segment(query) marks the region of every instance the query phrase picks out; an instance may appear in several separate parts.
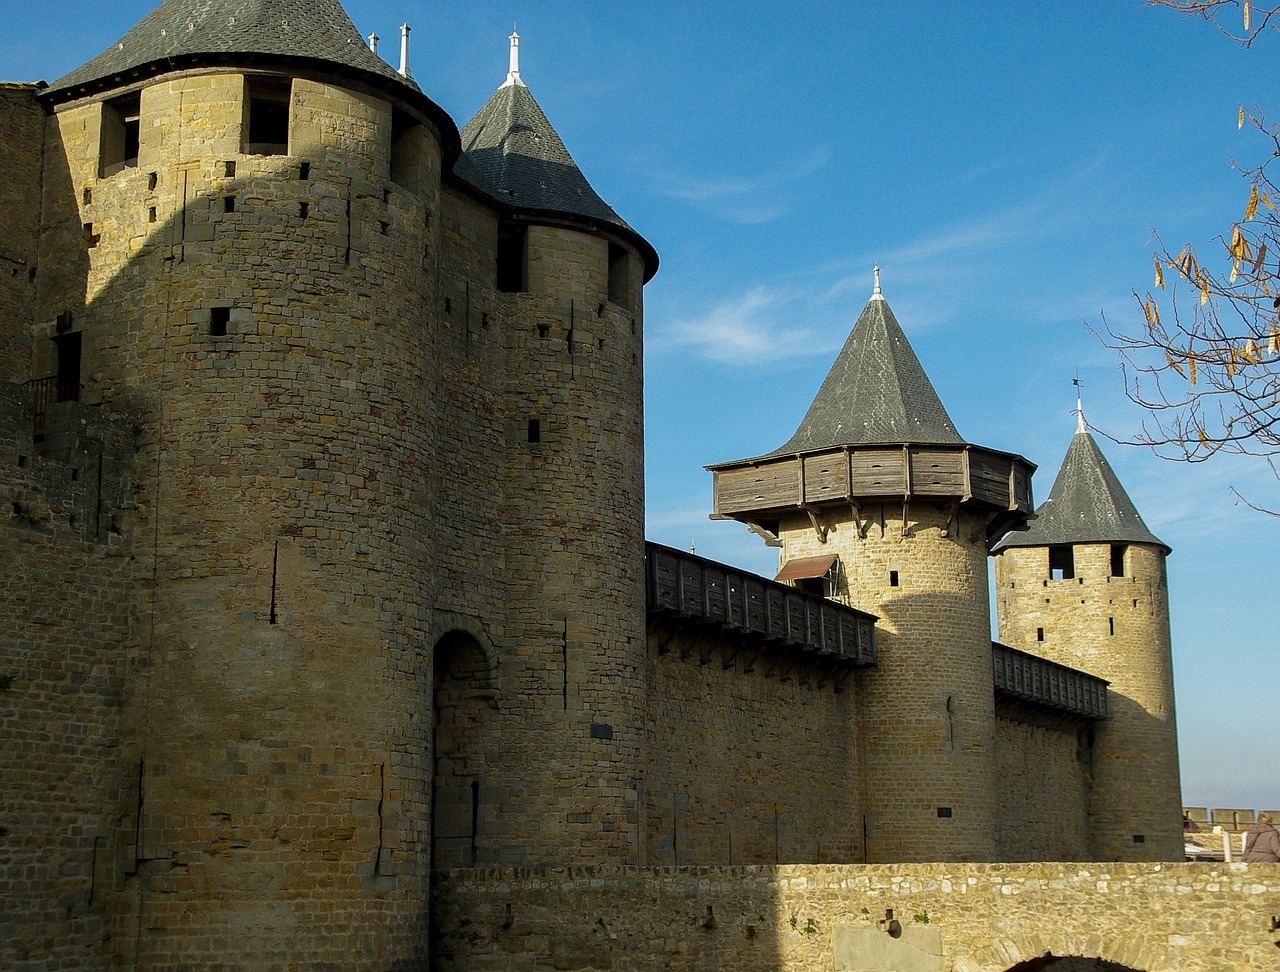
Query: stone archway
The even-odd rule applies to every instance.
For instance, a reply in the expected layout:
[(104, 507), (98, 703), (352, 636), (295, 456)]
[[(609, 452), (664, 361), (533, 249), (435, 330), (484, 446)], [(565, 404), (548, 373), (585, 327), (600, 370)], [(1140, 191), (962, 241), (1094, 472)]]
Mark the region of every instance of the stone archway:
[(470, 867), (491, 861), (483, 835), (483, 801), (491, 755), (487, 744), (497, 704), (496, 678), (491, 656), (472, 632), (452, 628), (441, 635), (434, 647), (431, 848), (432, 867)]
[(1056, 957), (1051, 954), (1046, 955), (1019, 963), (1011, 967), (1007, 972), (1142, 972), (1131, 967), (1097, 958), (1075, 957)]

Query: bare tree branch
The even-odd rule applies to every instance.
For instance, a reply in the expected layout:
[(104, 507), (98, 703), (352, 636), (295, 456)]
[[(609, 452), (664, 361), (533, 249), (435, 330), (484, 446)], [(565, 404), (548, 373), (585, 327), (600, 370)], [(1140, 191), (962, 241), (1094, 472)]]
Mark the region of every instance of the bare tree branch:
[[(1280, 151), (1280, 127), (1271, 116), (1277, 109), (1238, 109), (1239, 127), (1248, 126), (1267, 148), (1264, 161), (1251, 169), (1232, 163), (1242, 175), (1246, 194), (1240, 218), (1221, 236), (1212, 241), (1205, 257), (1190, 243), (1175, 251), (1156, 234), (1152, 289), (1132, 294), (1142, 314), (1143, 326), (1134, 332), (1113, 328), (1103, 315), (1099, 326), (1088, 324), (1105, 346), (1119, 353), (1127, 397), (1148, 413), (1139, 433), (1127, 441), (1150, 447), (1163, 458), (1198, 463), (1222, 452), (1271, 458), (1280, 454), (1280, 211), (1280, 191), (1272, 178)], [(1211, 18), (1218, 7), (1237, 5), (1235, 0), (1147, 0)], [(1280, 515), (1243, 498), (1239, 498), (1253, 509)], [(1259, 11), (1264, 26), (1275, 11)]]
[(1280, 5), (1261, 5), (1252, 3), (1247, 0), (1145, 0), (1147, 5), (1171, 8), (1188, 17), (1200, 18), (1210, 22), (1222, 32), (1245, 47), (1250, 47), (1260, 34), (1268, 30), (1280, 30)]

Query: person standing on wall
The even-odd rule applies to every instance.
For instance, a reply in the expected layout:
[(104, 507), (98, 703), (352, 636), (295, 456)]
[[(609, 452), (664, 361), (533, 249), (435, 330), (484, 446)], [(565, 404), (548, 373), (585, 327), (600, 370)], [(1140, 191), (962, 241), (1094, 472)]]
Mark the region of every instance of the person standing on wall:
[(1247, 831), (1244, 851), (1241, 860), (1248, 863), (1280, 863), (1280, 834), (1273, 825), (1271, 816), (1266, 813), (1261, 813), (1256, 824)]

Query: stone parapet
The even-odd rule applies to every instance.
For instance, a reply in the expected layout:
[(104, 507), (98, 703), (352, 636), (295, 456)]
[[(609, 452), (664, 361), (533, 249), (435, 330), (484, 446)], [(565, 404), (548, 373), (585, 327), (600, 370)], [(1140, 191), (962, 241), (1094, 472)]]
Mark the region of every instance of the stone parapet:
[(592, 970), (715, 969), (725, 972), (805, 969), (997, 972), (1048, 956), (1093, 958), (1151, 972), (1195, 972), (1273, 968), (1279, 954), (1272, 917), (1280, 912), (1280, 866), (1207, 864), (1040, 863), (1036, 864), (952, 864), (623, 868), (599, 867), (453, 870), (434, 872), (432, 968), (454, 970), (551, 968)]

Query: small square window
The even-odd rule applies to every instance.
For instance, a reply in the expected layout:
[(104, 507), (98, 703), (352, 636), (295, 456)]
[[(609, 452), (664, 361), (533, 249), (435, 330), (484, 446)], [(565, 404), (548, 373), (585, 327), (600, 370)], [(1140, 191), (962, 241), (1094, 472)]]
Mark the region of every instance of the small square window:
[(214, 336), (227, 336), (229, 326), (231, 307), (215, 307), (210, 309), (209, 335)]

